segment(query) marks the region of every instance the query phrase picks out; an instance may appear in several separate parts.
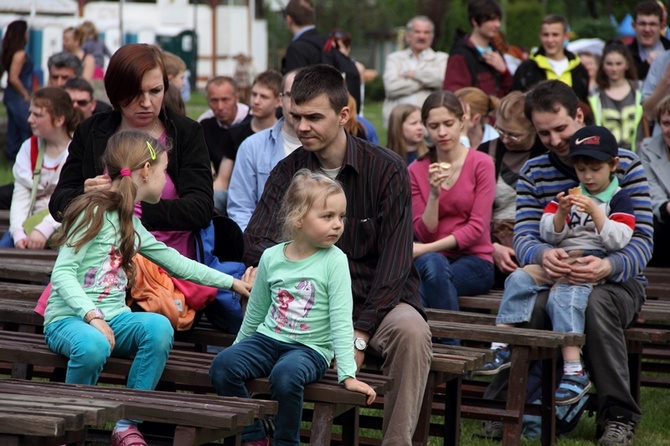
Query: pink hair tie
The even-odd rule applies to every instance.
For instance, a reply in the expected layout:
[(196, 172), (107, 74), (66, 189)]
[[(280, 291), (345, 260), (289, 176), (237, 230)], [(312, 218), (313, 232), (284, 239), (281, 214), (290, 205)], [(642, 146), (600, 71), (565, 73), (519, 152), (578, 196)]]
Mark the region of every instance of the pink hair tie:
[(122, 168), (120, 171), (120, 176), (123, 177), (127, 176), (131, 176), (131, 170), (128, 168)]

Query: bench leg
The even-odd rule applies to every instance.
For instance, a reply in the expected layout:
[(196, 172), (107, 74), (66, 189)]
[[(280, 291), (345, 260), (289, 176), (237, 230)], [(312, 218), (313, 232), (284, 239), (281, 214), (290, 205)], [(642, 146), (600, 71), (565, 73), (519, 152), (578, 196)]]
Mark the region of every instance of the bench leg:
[[(12, 367), (11, 377), (18, 379), (24, 379), (31, 380), (33, 373), (33, 366), (29, 364), (14, 364)], [(35, 333), (35, 327), (30, 326), (26, 325), (20, 325), (17, 332), (30, 333)]]
[(628, 342), (628, 364), (630, 376), (630, 391), (638, 406), (640, 403), (641, 374), (642, 376), (641, 364), (643, 344), (640, 342)]
[(329, 446), (331, 441), (333, 420), (335, 416), (334, 404), (320, 403), (315, 403), (313, 412), (310, 441), (310, 445), (315, 446)]
[(447, 380), (446, 385), (445, 398), (444, 431), (443, 435), (444, 441), (444, 446), (458, 446), (460, 442), (461, 406), (461, 392), (462, 376), (460, 375)]
[(541, 421), (541, 444), (544, 446), (550, 446), (554, 445), (556, 436), (555, 407), (556, 368), (557, 363), (555, 352), (551, 352), (551, 358), (542, 361), (542, 388)]
[(350, 445), (357, 446), (359, 443), (359, 407), (357, 406), (341, 414), (338, 418), (342, 423), (342, 445)]
[(196, 443), (196, 435), (195, 428), (191, 427), (183, 426), (176, 426), (174, 434), (173, 446), (178, 446), (182, 445), (186, 446), (195, 445)]
[(516, 345), (512, 349), (512, 354), (510, 371), (509, 376), (509, 388), (507, 398), (506, 409), (512, 411), (519, 416), (516, 423), (505, 423), (503, 431), (503, 446), (516, 446), (520, 443), (520, 439), (522, 430), (522, 416), (524, 412), (526, 391), (529, 363), (529, 347)]

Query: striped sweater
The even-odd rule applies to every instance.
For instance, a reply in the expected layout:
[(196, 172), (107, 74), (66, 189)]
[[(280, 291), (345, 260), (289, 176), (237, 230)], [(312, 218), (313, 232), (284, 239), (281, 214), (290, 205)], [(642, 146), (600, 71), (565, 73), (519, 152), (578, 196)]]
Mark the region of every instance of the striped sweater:
[[(548, 153), (529, 160), (523, 167), (517, 184), (516, 219), (514, 234), (514, 246), (517, 258), (521, 265), (542, 263), (542, 253), (554, 247), (540, 238), (539, 227), (544, 208), (560, 192), (577, 185), (578, 180), (574, 169), (562, 163), (554, 153)], [(621, 187), (630, 195), (634, 208), (636, 225), (631, 241), (622, 250), (608, 253), (607, 258), (613, 267), (608, 280), (619, 283), (635, 278), (647, 284), (641, 273), (651, 257), (653, 246), (653, 221), (649, 186), (639, 157), (628, 150), (619, 149), (620, 162), (616, 173)]]

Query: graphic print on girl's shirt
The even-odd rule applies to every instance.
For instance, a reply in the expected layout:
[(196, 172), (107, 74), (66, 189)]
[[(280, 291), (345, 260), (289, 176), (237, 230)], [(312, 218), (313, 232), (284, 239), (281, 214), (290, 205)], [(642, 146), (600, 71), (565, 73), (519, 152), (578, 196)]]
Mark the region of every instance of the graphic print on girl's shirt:
[(92, 268), (87, 271), (85, 275), (84, 286), (85, 289), (94, 286), (101, 289), (97, 301), (100, 302), (106, 297), (110, 295), (115, 288), (119, 292), (124, 292), (127, 281), (125, 272), (121, 267), (122, 257), (120, 251), (113, 247), (111, 247), (109, 255), (104, 262), (101, 268)]
[(310, 281), (302, 280), (296, 285), (294, 294), (285, 289), (279, 290), (277, 298), (278, 306), (273, 307), (271, 317), (277, 321), (275, 332), (281, 333), (285, 326), (290, 332), (289, 336), (295, 339), (295, 331), (307, 331), (311, 330), (309, 324), (304, 324), (300, 322), (307, 316), (314, 305), (315, 293), (315, 285)]

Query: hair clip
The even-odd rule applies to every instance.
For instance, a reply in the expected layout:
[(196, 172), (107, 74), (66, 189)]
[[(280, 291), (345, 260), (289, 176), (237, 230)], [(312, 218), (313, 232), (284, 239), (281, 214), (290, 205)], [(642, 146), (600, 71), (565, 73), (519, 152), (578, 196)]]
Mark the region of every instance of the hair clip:
[(150, 158), (153, 160), (156, 160), (156, 154), (155, 150), (149, 141), (147, 139), (146, 144), (147, 146), (150, 154)]

